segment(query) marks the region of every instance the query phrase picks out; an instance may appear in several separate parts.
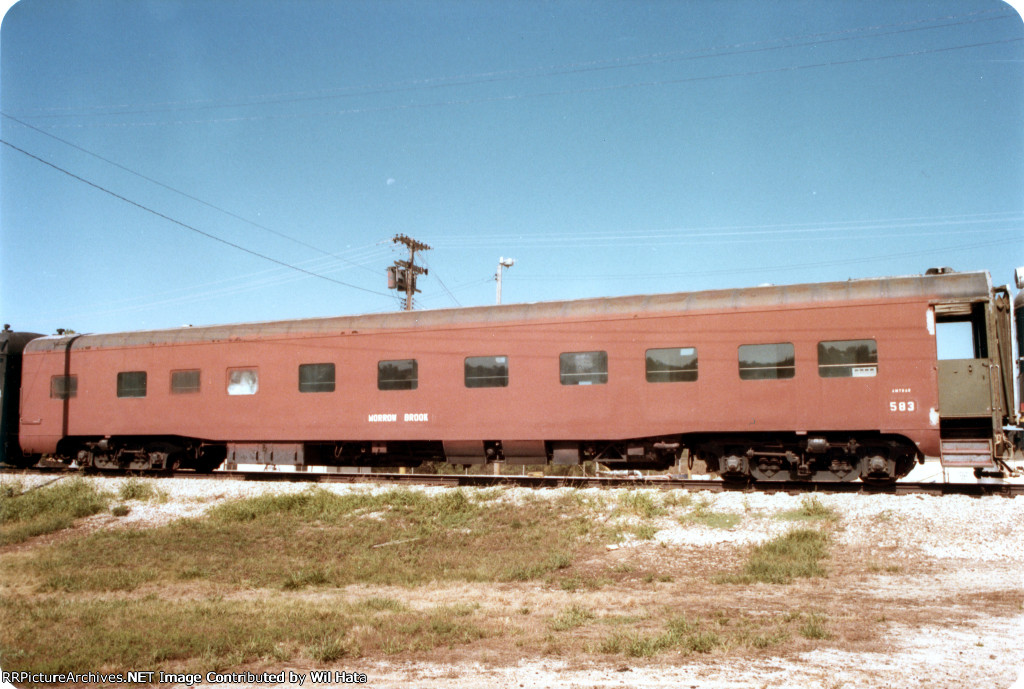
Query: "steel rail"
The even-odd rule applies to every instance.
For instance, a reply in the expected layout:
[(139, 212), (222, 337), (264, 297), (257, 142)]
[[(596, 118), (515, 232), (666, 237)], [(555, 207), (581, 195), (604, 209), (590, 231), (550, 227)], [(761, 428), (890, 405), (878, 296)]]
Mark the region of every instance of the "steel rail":
[[(1010, 497), (1024, 494), (1024, 484), (999, 482), (955, 483), (925, 482), (897, 482), (889, 484), (876, 484), (860, 482), (733, 482), (714, 479), (696, 479), (670, 475), (601, 477), (468, 474), (333, 473), (261, 471), (217, 471), (210, 474), (191, 471), (159, 472), (93, 471), (82, 475), (105, 476), (140, 476), (150, 478), (161, 478), (283, 482), (415, 485), (449, 487), (475, 487), (586, 488), (648, 488), (666, 490), (710, 491), (715, 492), (730, 491), (801, 494), (808, 493), (853, 493), (867, 495), (885, 494), (896, 495), (920, 494), (941, 496), (950, 495), (984, 496), (995, 495)], [(80, 473), (80, 470), (56, 467), (39, 467), (20, 469), (3, 467), (0, 474), (17, 475)]]

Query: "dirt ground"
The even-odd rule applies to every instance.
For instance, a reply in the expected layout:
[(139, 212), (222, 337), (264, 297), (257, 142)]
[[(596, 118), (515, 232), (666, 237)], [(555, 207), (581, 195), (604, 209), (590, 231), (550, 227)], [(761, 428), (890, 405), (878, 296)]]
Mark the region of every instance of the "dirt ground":
[[(848, 689), (859, 688), (1024, 689), (1024, 498), (823, 495), (820, 502), (842, 516), (829, 524), (833, 544), (825, 577), (798, 580), (788, 585), (714, 583), (714, 574), (739, 570), (750, 546), (794, 527), (778, 516), (800, 505), (799, 496), (727, 493), (714, 497), (710, 510), (744, 515), (738, 525), (726, 529), (683, 523), (674, 513), (654, 519), (655, 538), (612, 545), (588, 561), (574, 564), (578, 573), (616, 571), (628, 573), (613, 582), (571, 590), (545, 582), (487, 584), (437, 583), (414, 588), (353, 586), (342, 589), (306, 590), (292, 595), (342, 601), (378, 596), (399, 600), (413, 610), (445, 604), (477, 604), (477, 614), (498, 622), (508, 633), (420, 653), (348, 658), (330, 664), (252, 669), (305, 675), (305, 687), (347, 687), (362, 672), (371, 688), (602, 688), (621, 687), (715, 689), (757, 688)], [(783, 642), (760, 649), (743, 645), (705, 653), (670, 650), (644, 657), (596, 651), (610, 630), (604, 621), (633, 618), (632, 631), (653, 631), (667, 611), (690, 618), (736, 625), (738, 620), (778, 619), (787, 615), (821, 616), (826, 634), (811, 639), (794, 632)], [(168, 502), (132, 509), (139, 529), (164, 522), (185, 505), (189, 514), (227, 497), (223, 483), (210, 482), (211, 498), (181, 497), (171, 488)], [(551, 615), (572, 606), (589, 610), (594, 622), (554, 632)], [(125, 528), (128, 524), (100, 515), (79, 528)], [(309, 671), (330, 670), (335, 681), (315, 683)], [(246, 687), (292, 686), (296, 684), (253, 683), (204, 685)], [(187, 491), (204, 490), (191, 481)]]
[[(723, 585), (710, 582), (713, 574), (737, 569), (750, 546), (791, 527), (776, 517), (800, 504), (799, 496), (724, 494), (715, 498), (711, 509), (746, 514), (740, 524), (728, 530), (679, 525), (678, 521), (663, 520), (654, 540), (628, 543), (584, 564), (598, 570), (618, 566), (641, 572), (655, 570), (671, 581), (626, 580), (594, 590), (564, 591), (544, 584), (436, 585), (414, 591), (356, 589), (345, 594), (398, 596), (412, 607), (470, 601), (529, 637), (546, 634), (550, 642), (541, 654), (524, 655), (515, 638), (490, 638), (423, 657), (397, 660), (361, 659), (340, 663), (338, 669), (367, 674), (369, 686), (392, 689), (401, 687), (592, 688), (620, 687), (718, 689), (833, 689), (874, 688), (981, 689), (1024, 688), (1024, 500), (998, 497), (822, 496), (820, 500), (843, 516), (833, 527), (834, 542), (827, 577), (799, 580), (789, 585)], [(578, 605), (605, 619), (669, 607), (690, 618), (724, 616), (731, 619), (813, 612), (827, 620), (828, 639), (807, 639), (795, 633), (786, 643), (764, 650), (739, 648), (724, 652), (682, 654), (667, 652), (648, 659), (580, 651), (596, 632), (592, 625), (557, 633), (530, 627), (544, 624), (535, 615), (521, 616), (520, 610), (555, 611)]]
[[(735, 650), (725, 653), (675, 655), (668, 653), (649, 659), (565, 653), (557, 639), (543, 656), (525, 658), (513, 639), (488, 639), (426, 658), (387, 662), (364, 659), (337, 667), (366, 674), (372, 687), (510, 687), (624, 687), (726, 689), (744, 687), (850, 689), (857, 687), (987, 688), (1024, 686), (1019, 679), (1024, 660), (1024, 605), (1019, 568), (992, 563), (984, 567), (969, 559), (938, 563), (933, 559), (917, 560), (909, 571), (863, 575), (867, 559), (876, 568), (877, 554), (851, 548), (838, 553), (829, 578), (779, 587), (758, 584), (744, 590), (731, 586), (662, 584), (652, 589), (624, 585), (585, 592), (554, 591), (537, 585), (431, 587), (403, 597), (410, 605), (475, 600), (494, 615), (514, 619), (522, 608), (557, 610), (573, 604), (589, 608), (603, 617), (634, 614), (647, 608), (670, 606), (692, 617), (724, 610), (741, 615), (766, 615), (811, 607), (828, 618), (831, 639), (813, 641), (797, 637), (769, 651)], [(727, 546), (672, 554), (690, 568), (698, 562), (711, 571), (733, 558)], [(653, 546), (634, 549), (628, 557), (665, 560), (665, 553)], [(363, 590), (351, 594), (401, 596), (401, 591)]]

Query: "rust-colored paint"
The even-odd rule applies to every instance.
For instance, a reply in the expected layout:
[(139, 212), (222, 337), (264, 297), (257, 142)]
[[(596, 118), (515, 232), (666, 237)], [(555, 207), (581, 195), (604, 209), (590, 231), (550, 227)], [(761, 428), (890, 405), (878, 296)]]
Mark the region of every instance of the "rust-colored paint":
[[(462, 441), (610, 440), (700, 432), (877, 430), (905, 435), (927, 454), (938, 453), (938, 429), (928, 417), (938, 406), (935, 369), (935, 339), (926, 326), (926, 313), (932, 301), (989, 294), (989, 278), (984, 272), (948, 275), (477, 308), (100, 335), (34, 340), (25, 350), (20, 433), (27, 452), (53, 452), (61, 436), (64, 401), (49, 398), (51, 377), (65, 374), (65, 350), (71, 345), (67, 372), (78, 377), (77, 397), (67, 401), (68, 436), (179, 435), (214, 441), (261, 442), (407, 440)], [(870, 378), (819, 378), (816, 344), (824, 340), (873, 339), (878, 343), (878, 375)], [(739, 380), (737, 352), (741, 344), (792, 342), (796, 359), (796, 376), (787, 380)], [(698, 380), (678, 383), (646, 383), (644, 370), (647, 348), (696, 347), (698, 356)], [(608, 353), (608, 384), (567, 387), (559, 382), (559, 353), (602, 349)], [(510, 382), (503, 388), (465, 388), (463, 367), (466, 356), (507, 355)], [(378, 391), (377, 362), (395, 359), (418, 360), (418, 385), (416, 390)], [(337, 366), (334, 393), (299, 393), (298, 365), (330, 362)], [(259, 392), (246, 396), (227, 395), (227, 370), (241, 367), (259, 369)], [(146, 398), (117, 398), (116, 379), (120, 371), (147, 371)], [(200, 369), (201, 386), (198, 394), (171, 394), (171, 370)], [(903, 401), (902, 410), (891, 412), (891, 403)]]

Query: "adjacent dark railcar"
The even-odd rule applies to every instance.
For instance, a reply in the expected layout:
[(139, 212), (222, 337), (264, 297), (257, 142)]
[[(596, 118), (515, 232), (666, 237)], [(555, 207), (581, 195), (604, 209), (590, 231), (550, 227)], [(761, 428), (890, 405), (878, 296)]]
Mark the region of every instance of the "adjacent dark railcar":
[(588, 460), (630, 467), (668, 467), (686, 450), (725, 477), (767, 480), (894, 480), (925, 456), (940, 456), (947, 465), (989, 469), (1010, 450), (1002, 427), (1013, 420), (1010, 299), (1006, 289), (993, 289), (988, 274), (940, 272), (923, 276), (290, 321), (99, 335), (57, 336), (33, 339), (24, 347), (19, 442), (24, 453), (58, 455), (88, 466), (148, 469), (191, 466), (205, 471), (222, 462), (309, 465), (413, 465), (429, 459), (464, 464), (489, 462), (573, 464)]
[(19, 395), (21, 384), (21, 355), (27, 342), (42, 336), (34, 333), (17, 333), (10, 330), (10, 325), (4, 325), (0, 335), (0, 462), (15, 466), (28, 466), (34, 463), (37, 458), (31, 455), (26, 456), (21, 449), (18, 438), (19, 418), (20, 414)]

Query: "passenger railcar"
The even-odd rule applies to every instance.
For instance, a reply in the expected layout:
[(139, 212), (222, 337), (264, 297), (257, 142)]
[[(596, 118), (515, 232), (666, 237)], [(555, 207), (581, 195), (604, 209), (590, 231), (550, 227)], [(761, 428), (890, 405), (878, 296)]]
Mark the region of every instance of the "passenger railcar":
[(430, 459), (465, 464), (489, 462), (574, 464), (589, 460), (626, 467), (665, 468), (687, 451), (726, 478), (769, 480), (895, 480), (926, 456), (940, 457), (948, 465), (990, 469), (1011, 451), (1002, 427), (1014, 420), (1009, 290), (992, 286), (988, 273), (938, 271), (924, 276), (287, 321), (110, 334), (38, 337), (23, 344), (18, 434), (8, 445), (8, 463), (32, 462), (44, 453), (100, 468), (161, 469), (180, 466), (208, 470), (224, 462), (308, 465), (414, 465)]

